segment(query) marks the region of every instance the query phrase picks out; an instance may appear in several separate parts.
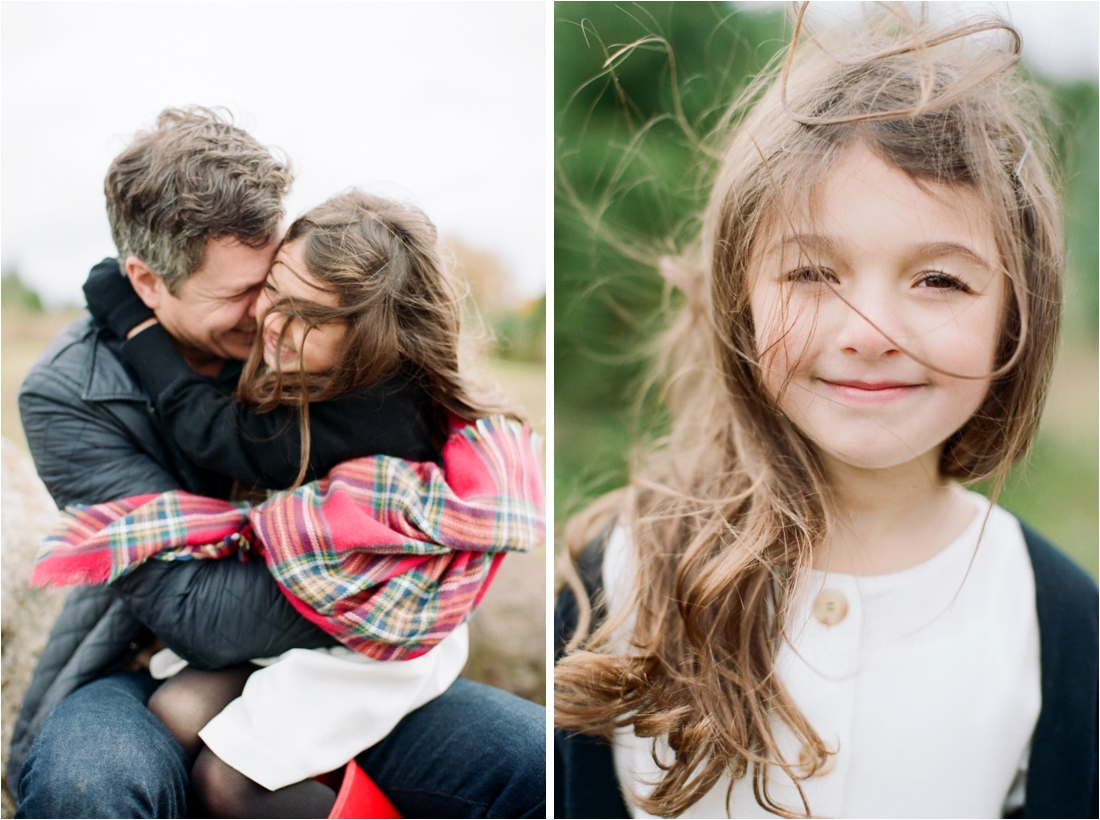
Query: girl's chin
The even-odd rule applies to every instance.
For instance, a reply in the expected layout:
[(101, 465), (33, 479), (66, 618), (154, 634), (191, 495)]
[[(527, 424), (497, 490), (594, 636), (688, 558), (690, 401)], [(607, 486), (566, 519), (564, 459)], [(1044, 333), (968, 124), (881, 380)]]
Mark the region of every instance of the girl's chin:
[[(831, 462), (861, 471), (881, 471), (914, 468), (927, 472), (931, 468), (932, 475), (938, 473), (937, 467), (942, 450), (942, 443), (931, 448), (917, 447), (911, 449), (885, 445), (879, 448), (841, 445), (830, 447), (817, 443), (816, 449), (827, 464)], [(919, 454), (915, 450), (922, 450)]]

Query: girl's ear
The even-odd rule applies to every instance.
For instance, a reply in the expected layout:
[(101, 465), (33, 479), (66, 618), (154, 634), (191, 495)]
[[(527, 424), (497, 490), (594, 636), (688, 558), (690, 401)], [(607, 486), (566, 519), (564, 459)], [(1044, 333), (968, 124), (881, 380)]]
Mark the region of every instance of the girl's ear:
[(161, 276), (155, 273), (141, 260), (135, 256), (129, 256), (125, 261), (125, 272), (134, 289), (146, 306), (155, 311), (159, 308), (163, 294), (166, 290)]

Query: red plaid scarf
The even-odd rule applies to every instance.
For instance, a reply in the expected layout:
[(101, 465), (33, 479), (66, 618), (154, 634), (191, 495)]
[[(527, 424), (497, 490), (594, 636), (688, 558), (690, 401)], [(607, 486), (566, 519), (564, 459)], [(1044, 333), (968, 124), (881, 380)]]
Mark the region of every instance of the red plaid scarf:
[(105, 583), (125, 575), (148, 559), (183, 560), (261, 553), (283, 592), (300, 613), (355, 650), (376, 659), (409, 659), (425, 653), (463, 622), (482, 597), (505, 551), (526, 551), (544, 542), (545, 530), (540, 461), (532, 432), (509, 418), (492, 417), (454, 427), (442, 453), (443, 465), (410, 462), (386, 456), (363, 457), (338, 465), (325, 478), (279, 494), (257, 506), (202, 497), (180, 491), (140, 496), (84, 507), (68, 507), (40, 550), (30, 582), (35, 586)]

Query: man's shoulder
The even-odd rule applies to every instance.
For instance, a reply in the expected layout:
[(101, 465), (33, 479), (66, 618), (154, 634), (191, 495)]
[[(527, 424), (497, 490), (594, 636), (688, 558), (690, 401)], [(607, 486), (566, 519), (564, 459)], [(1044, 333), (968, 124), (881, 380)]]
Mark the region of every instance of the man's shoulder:
[(31, 393), (48, 396), (66, 395), (88, 401), (130, 400), (145, 401), (145, 395), (137, 380), (121, 358), (117, 341), (86, 315), (75, 320), (63, 329), (47, 346), (27, 374), (20, 389), (20, 395)]
[(27, 393), (41, 393), (52, 394), (62, 391), (66, 393), (81, 392), (90, 375), (94, 355), (96, 328), (90, 316), (82, 316), (68, 325), (49, 343), (29, 370), (21, 385), (20, 396)]

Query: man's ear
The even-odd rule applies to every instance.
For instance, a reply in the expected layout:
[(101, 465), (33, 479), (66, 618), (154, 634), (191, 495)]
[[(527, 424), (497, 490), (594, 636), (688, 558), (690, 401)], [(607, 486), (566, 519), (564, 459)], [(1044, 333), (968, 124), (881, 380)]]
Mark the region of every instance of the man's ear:
[(124, 262), (125, 272), (135, 290), (146, 306), (153, 310), (157, 310), (166, 291), (162, 277), (152, 271), (142, 260), (135, 256), (128, 256)]

